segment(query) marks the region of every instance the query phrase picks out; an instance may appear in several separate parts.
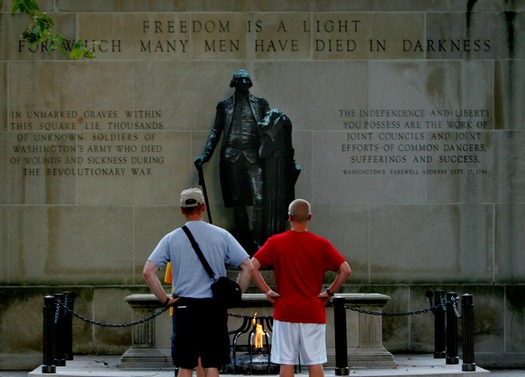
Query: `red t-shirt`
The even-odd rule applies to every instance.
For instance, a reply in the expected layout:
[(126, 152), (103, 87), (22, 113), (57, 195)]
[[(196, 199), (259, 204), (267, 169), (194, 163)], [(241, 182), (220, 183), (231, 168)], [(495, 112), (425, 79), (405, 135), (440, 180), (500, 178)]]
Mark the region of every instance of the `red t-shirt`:
[(259, 262), (262, 268), (274, 268), (276, 290), (280, 295), (275, 305), (273, 318), (282, 321), (298, 323), (326, 323), (325, 301), (317, 297), (321, 292), (325, 271), (337, 271), (345, 259), (328, 240), (309, 232), (296, 232), (292, 230), (270, 237), (254, 256)]

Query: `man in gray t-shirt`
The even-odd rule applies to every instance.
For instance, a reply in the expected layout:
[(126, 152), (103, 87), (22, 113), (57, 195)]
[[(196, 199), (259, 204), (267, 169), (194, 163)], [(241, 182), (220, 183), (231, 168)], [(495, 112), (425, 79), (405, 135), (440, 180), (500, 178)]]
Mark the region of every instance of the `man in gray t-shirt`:
[[(225, 308), (215, 303), (212, 299), (211, 285), (213, 281), (207, 274), (183, 229), (177, 228), (163, 237), (146, 262), (143, 272), (146, 281), (155, 295), (164, 305), (175, 308), (173, 334), (174, 364), (179, 367), (179, 377), (190, 377), (200, 356), (206, 377), (218, 376), (219, 367), (229, 362), (229, 356), (227, 326), (227, 313)], [(225, 263), (241, 269), (237, 280), (243, 292), (247, 289), (253, 268), (249, 256), (246, 252), (230, 233), (223, 229), (203, 221), (203, 217), (206, 207), (201, 189), (192, 188), (181, 192), (181, 213), (185, 216), (187, 228), (191, 231), (203, 254), (217, 277), (226, 276)], [(163, 267), (171, 261), (173, 297), (168, 297), (157, 275), (157, 271)]]

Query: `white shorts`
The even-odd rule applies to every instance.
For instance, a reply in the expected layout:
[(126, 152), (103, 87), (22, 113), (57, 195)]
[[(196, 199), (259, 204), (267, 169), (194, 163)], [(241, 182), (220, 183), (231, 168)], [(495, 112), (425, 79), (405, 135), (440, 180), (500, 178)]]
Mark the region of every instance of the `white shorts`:
[(274, 320), (273, 323), (271, 356), (271, 362), (276, 364), (293, 365), (312, 365), (323, 364), (327, 362), (325, 332), (326, 334), (326, 324), (297, 323), (293, 323)]

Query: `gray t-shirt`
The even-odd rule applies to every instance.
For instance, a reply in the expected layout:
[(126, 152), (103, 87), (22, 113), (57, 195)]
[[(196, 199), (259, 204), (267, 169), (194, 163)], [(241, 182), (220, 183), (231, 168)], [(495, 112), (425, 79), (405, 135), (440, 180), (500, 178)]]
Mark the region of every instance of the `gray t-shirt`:
[[(162, 268), (170, 261), (172, 265), (173, 292), (176, 296), (196, 298), (208, 298), (212, 297), (211, 285), (213, 281), (206, 272), (187, 236), (181, 228), (177, 228), (163, 237), (148, 259), (158, 267)], [(221, 276), (226, 276), (226, 263), (236, 268), (249, 256), (239, 243), (228, 231), (203, 221), (190, 221), (185, 224), (193, 235), (201, 250), (217, 278)]]

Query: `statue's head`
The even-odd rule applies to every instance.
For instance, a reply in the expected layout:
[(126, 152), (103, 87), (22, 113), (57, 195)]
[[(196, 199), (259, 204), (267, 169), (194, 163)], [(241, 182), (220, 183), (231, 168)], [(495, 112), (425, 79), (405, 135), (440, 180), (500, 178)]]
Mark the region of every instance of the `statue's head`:
[(232, 79), (230, 83), (230, 87), (234, 87), (237, 89), (249, 89), (253, 85), (249, 74), (246, 70), (240, 69), (235, 72), (234, 73)]

